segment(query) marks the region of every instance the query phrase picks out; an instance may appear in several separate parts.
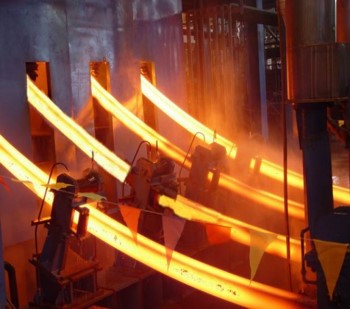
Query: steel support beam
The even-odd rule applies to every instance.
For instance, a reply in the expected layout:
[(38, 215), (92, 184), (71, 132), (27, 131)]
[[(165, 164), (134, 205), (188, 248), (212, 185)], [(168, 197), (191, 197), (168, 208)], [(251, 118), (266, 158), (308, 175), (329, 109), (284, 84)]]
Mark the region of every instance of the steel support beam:
[(327, 103), (309, 104), (304, 103), (298, 105), (296, 109), (300, 144), (303, 154), (305, 200), (311, 236), (314, 235), (317, 222), (320, 218), (332, 212), (333, 208), (332, 176), (330, 144), (327, 129)]

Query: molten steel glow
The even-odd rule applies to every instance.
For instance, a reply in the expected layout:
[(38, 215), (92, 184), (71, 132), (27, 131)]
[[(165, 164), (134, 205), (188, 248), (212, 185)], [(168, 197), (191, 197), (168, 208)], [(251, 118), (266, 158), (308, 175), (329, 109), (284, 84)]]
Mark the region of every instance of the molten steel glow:
[[(207, 293), (232, 303), (251, 308), (297, 308), (308, 307), (308, 302), (299, 295), (256, 282), (250, 283), (249, 279), (243, 278), (206, 264), (174, 251), (172, 255), (171, 263), (168, 267), (165, 253), (167, 249), (163, 246), (154, 242), (139, 234), (137, 235), (138, 243), (136, 246), (131, 232), (128, 228), (100, 212), (91, 204), (86, 204), (82, 206), (89, 208), (90, 212), (88, 227), (88, 231), (95, 236), (117, 249), (150, 267), (176, 280)], [(14, 148), (0, 135), (0, 155), (1, 161), (8, 170), (15, 176), (23, 180), (30, 181), (32, 183), (22, 182), (37, 195), (43, 199), (43, 191), (36, 190), (32, 184), (33, 182), (44, 183), (48, 176), (39, 169)], [(52, 199), (47, 202), (52, 205)], [(48, 196), (52, 197), (52, 193)]]
[(194, 135), (198, 132), (204, 133), (206, 142), (210, 144), (214, 139), (218, 143), (224, 146), (226, 150), (230, 157), (235, 158), (237, 153), (235, 144), (218, 134), (216, 134), (211, 130), (186, 113), (154, 87), (145, 77), (141, 75), (141, 85), (142, 93), (154, 104), (166, 114), (173, 119), (187, 130)]
[(90, 222), (87, 230), (115, 248), (123, 252), (156, 270), (174, 279), (198, 289), (202, 291), (230, 302), (235, 303), (248, 308), (281, 308), (285, 306), (288, 308), (300, 308), (301, 303), (297, 304), (301, 299), (298, 295), (255, 282), (249, 287), (249, 280), (229, 273), (174, 251), (169, 268), (167, 268), (167, 262), (165, 254), (165, 247), (138, 234), (138, 245), (134, 243), (130, 230), (126, 227), (100, 212), (90, 206)]
[[(91, 77), (92, 94), (100, 103), (104, 108), (121, 121), (131, 130), (138, 135), (147, 140), (160, 140), (159, 148), (178, 162), (182, 162), (184, 158), (184, 152), (178, 148), (174, 146), (124, 107), (107, 91), (98, 83), (94, 77)], [(210, 223), (227, 224), (235, 228), (235, 240), (249, 246), (250, 238), (248, 228), (256, 229), (256, 228), (218, 213), (178, 195), (177, 202), (181, 201), (181, 207), (176, 207), (176, 213), (180, 216), (190, 220), (192, 219)], [(282, 212), (284, 206), (283, 199), (268, 192), (252, 188), (227, 175), (222, 174), (220, 180), (220, 185), (225, 188), (238, 194), (244, 198), (273, 209)], [(285, 237), (279, 235), (279, 244), (270, 246), (271, 252), (284, 258), (286, 257)], [(301, 205), (295, 202), (289, 201), (289, 211), (291, 216), (304, 220), (304, 212)], [(295, 261), (300, 261), (300, 252), (299, 243), (292, 241), (291, 249), (292, 257)], [(220, 222), (217, 221), (220, 216)], [(167, 149), (171, 149), (170, 153)], [(188, 213), (191, 217), (187, 217)]]
[[(253, 158), (250, 164), (250, 168), (254, 170), (254, 171), (258, 171), (262, 174), (271, 178), (279, 181), (282, 182), (284, 177), (283, 170), (280, 166), (274, 163), (268, 161), (262, 158), (260, 163), (259, 161), (259, 167), (260, 168), (256, 169), (256, 165), (257, 163), (255, 158)], [(298, 188), (303, 189), (303, 180), (301, 175), (291, 170), (288, 170), (288, 184), (294, 187)]]
[[(139, 136), (146, 140), (153, 141), (160, 141), (159, 148), (170, 157), (180, 164), (184, 161), (185, 154), (182, 150), (175, 146), (147, 125), (125, 108), (107, 91), (97, 82), (95, 78), (91, 77), (92, 93), (94, 97), (98, 100), (103, 107), (127, 126), (131, 130)], [(280, 197), (262, 190), (258, 190), (247, 185), (225, 174), (221, 174), (219, 185), (230, 191), (234, 192), (244, 198), (265, 206), (279, 212), (284, 212), (284, 200)], [(304, 213), (302, 205), (292, 201), (288, 201), (290, 216), (304, 220)], [(184, 164), (188, 165), (187, 160)]]
[[(220, 179), (220, 185), (239, 194), (243, 197), (252, 200), (257, 203), (279, 210), (283, 210), (283, 201), (272, 194), (259, 190), (257, 190), (245, 185), (226, 175), (222, 175)], [(234, 227), (237, 234), (236, 239), (248, 246), (250, 240), (249, 235), (246, 230), (241, 229), (249, 227), (243, 223), (225, 216), (220, 217), (226, 219), (221, 223)], [(54, 125), (60, 124), (60, 129), (64, 132), (66, 132), (65, 126), (75, 127), (66, 120), (67, 117), (60, 111), (52, 106), (50, 105), (54, 104), (50, 101), (43, 106), (50, 107), (49, 111), (54, 110), (59, 116), (52, 120)], [(94, 95), (104, 102), (108, 107), (112, 103), (117, 108), (118, 106), (111, 96), (107, 96), (106, 91), (99, 87), (96, 82), (92, 79), (93, 91)], [(269, 247), (272, 252), (282, 257), (286, 256), (285, 244), (282, 242), (285, 237), (279, 236), (280, 242)], [(210, 216), (214, 214), (210, 210), (203, 206), (197, 206), (196, 211), (197, 215), (193, 217), (197, 219), (201, 216), (205, 215), (206, 219), (202, 221), (212, 222)], [(291, 204), (290, 211), (291, 215), (303, 220), (303, 213), (301, 208), (298, 208)], [(130, 112), (127, 112), (119, 106), (119, 109), (114, 110), (116, 116), (119, 112), (125, 119), (129, 119), (132, 124), (134, 120)], [(182, 205), (183, 209), (193, 212), (194, 208), (191, 201), (183, 198)], [(112, 174), (110, 170), (110, 166), (104, 166), (104, 153), (102, 153), (100, 162), (98, 163), (105, 169)], [(37, 102), (46, 98), (42, 96), (36, 100), (32, 99), (36, 104), (37, 108), (40, 108), (45, 102), (40, 104)], [(73, 143), (77, 143), (77, 147), (84, 148), (81, 144), (85, 140), (78, 139), (73, 139)], [(291, 249), (293, 259), (297, 259), (298, 250), (294, 249), (294, 244)], [(78, 130), (79, 135), (85, 136), (88, 134), (82, 129)], [(135, 122), (142, 130), (144, 126), (140, 120)], [(53, 113), (42, 113), (45, 117), (49, 116)], [(86, 140), (93, 141), (93, 138), (89, 137), (89, 140), (86, 136)], [(144, 131), (152, 134), (154, 133), (146, 130)], [(182, 196), (178, 196), (179, 201)], [(74, 136), (70, 133), (70, 137)], [(183, 156), (182, 152), (179, 156)]]
[(63, 134), (82, 150), (86, 155), (91, 156), (92, 152), (94, 153), (94, 160), (108, 172), (122, 182), (123, 182), (129, 170), (130, 166), (92, 137), (81, 127), (73, 120), (66, 115), (33, 83), (29, 77), (27, 77), (27, 94), (29, 103), (46, 119)]
[[(19, 182), (23, 182), (30, 190), (34, 192), (37, 196), (42, 197), (44, 196), (45, 188), (42, 184), (46, 184), (48, 177), (45, 172), (44, 172), (24, 156), (4, 138), (0, 134), (0, 163), (9, 171), (14, 175)], [(52, 204), (53, 198), (53, 194), (50, 192), (48, 192), (47, 197), (47, 201)]]
[(333, 186), (333, 196), (335, 200), (341, 204), (349, 205), (350, 203), (350, 195), (349, 190), (350, 189), (337, 186)]
[[(238, 193), (246, 198), (252, 199), (256, 202), (281, 209), (282, 209), (283, 201), (276, 200), (276, 199), (272, 194), (251, 188), (225, 175), (222, 175), (220, 182), (223, 186)], [(205, 215), (206, 219), (203, 221), (212, 222), (211, 215), (220, 216), (220, 221), (214, 221), (220, 224), (227, 224), (233, 228), (233, 238), (244, 244), (249, 246), (250, 239), (247, 230), (249, 228), (255, 228), (238, 221), (216, 213), (215, 214), (205, 207), (197, 205), (196, 210), (197, 216), (193, 217), (197, 219), (201, 216)], [(285, 243), (281, 243), (285, 241), (285, 237), (279, 235), (279, 241), (269, 247), (271, 252), (282, 257), (286, 257)], [(93, 81), (94, 89), (94, 95), (102, 100), (106, 100), (113, 101), (112, 98), (107, 96), (101, 91)], [(182, 203), (183, 210), (190, 209), (193, 213), (194, 209), (191, 201), (184, 199)], [(293, 247), (297, 246), (292, 242), (291, 251), (291, 257), (295, 260), (299, 257), (298, 250)], [(120, 113), (127, 119), (131, 119), (131, 123), (135, 120), (130, 117), (130, 113), (126, 113), (121, 107), (119, 110), (115, 110), (116, 114)], [(67, 122), (60, 122), (55, 118), (54, 124), (61, 123), (61, 130), (66, 131), (63, 129), (67, 124)], [(81, 148), (80, 142), (81, 143), (85, 141), (73, 139), (73, 143), (78, 143), (77, 146)], [(58, 111), (59, 116), (58, 120), (65, 119), (66, 115), (62, 115), (62, 112)], [(291, 214), (299, 217), (299, 218), (303, 217), (301, 213), (293, 213), (291, 210)], [(104, 166), (104, 162), (102, 159), (100, 163), (109, 172), (109, 166)], [(41, 113), (47, 118), (48, 113)], [(142, 123), (140, 120), (135, 122), (138, 124)], [(52, 102), (47, 105), (51, 108)], [(181, 201), (181, 195), (177, 198)], [(141, 130), (144, 127), (140, 125)], [(79, 132), (83, 132), (82, 128)], [(183, 157), (183, 153), (182, 155), (181, 160)]]
[[(44, 94), (29, 80), (28, 95), (31, 104), (35, 106), (43, 116), (49, 120), (52, 124), (74, 142), (80, 149), (84, 149), (89, 155), (92, 147), (95, 151), (99, 151), (100, 155), (95, 158), (96, 162), (108, 172), (122, 181), (125, 177), (126, 171), (130, 169), (127, 164), (99, 143), (93, 138), (83, 129), (56, 107), (54, 103)], [(222, 174), (220, 178), (220, 185), (236, 193), (245, 198), (274, 209), (278, 211), (283, 211), (283, 200), (277, 196), (270, 193), (252, 188), (226, 175)], [(104, 102), (104, 106), (108, 106), (108, 110), (113, 110), (113, 114), (116, 116), (120, 114), (127, 119), (130, 127), (136, 118), (135, 125), (142, 131), (146, 132), (147, 136), (153, 136), (154, 130), (143, 124), (137, 117), (131, 117), (131, 113), (126, 111), (118, 105), (115, 99), (106, 91), (102, 87), (98, 87), (98, 83), (92, 79), (93, 91), (94, 95), (100, 100)], [(168, 154), (182, 161), (184, 154), (177, 147), (173, 148), (169, 146), (167, 141), (164, 138), (164, 142), (160, 144), (164, 149), (173, 149)], [(303, 220), (303, 213), (300, 208), (296, 207), (296, 203), (289, 202), (290, 210), (290, 215)], [(86, 147), (85, 142), (91, 147)]]
[[(193, 134), (197, 132), (201, 132), (205, 134), (207, 143), (210, 143), (212, 140), (211, 136), (213, 135), (212, 131), (182, 110), (157, 89), (145, 78), (141, 74), (141, 85), (142, 93), (154, 104), (171, 118), (188, 131)], [(264, 158), (258, 171), (266, 176), (281, 182), (284, 182), (283, 167), (276, 164), (265, 159)], [(339, 202), (345, 204), (350, 204), (350, 195), (348, 189), (337, 186), (333, 186), (333, 191), (334, 199)], [(303, 189), (303, 177), (302, 175), (291, 170), (288, 170), (288, 184), (297, 188)], [(231, 149), (234, 143), (217, 134), (216, 137), (217, 142), (225, 146), (227, 150)], [(235, 159), (237, 152), (237, 148), (235, 145), (232, 152), (228, 151), (230, 158)], [(255, 165), (256, 161), (253, 157), (250, 165), (251, 169), (255, 169)]]
[[(255, 171), (257, 171), (266, 176), (281, 182), (283, 182), (284, 176), (282, 167), (276, 164), (264, 159), (261, 160), (261, 163), (258, 164), (259, 168), (255, 168), (257, 163), (255, 158), (253, 158), (250, 164), (250, 168)], [(341, 204), (350, 204), (350, 198), (349, 189), (333, 185), (333, 196), (335, 200)], [(304, 189), (303, 176), (291, 170), (288, 170), (288, 184), (294, 187), (302, 190)]]
[[(163, 195), (159, 199), (159, 204), (165, 207), (169, 207), (180, 217), (190, 220), (207, 223), (211, 223), (229, 227), (231, 228), (231, 239), (239, 243), (249, 246), (250, 244), (250, 229), (264, 233), (270, 233), (270, 232), (242, 222), (222, 214), (212, 209), (206, 208), (199, 204), (189, 200), (179, 195), (177, 196), (176, 200)], [(286, 237), (281, 235), (277, 235), (277, 239), (268, 247), (267, 252), (282, 258), (286, 258)], [(300, 243), (294, 239), (290, 239), (290, 249), (291, 261), (300, 262)]]
[[(279, 212), (284, 212), (284, 202), (283, 198), (271, 193), (266, 191), (253, 188), (225, 174), (221, 174), (219, 181), (219, 185), (232, 191), (246, 199), (250, 200), (256, 203), (272, 209)], [(297, 219), (304, 220), (305, 218), (304, 210), (302, 204), (289, 200), (288, 201), (289, 215)]]
[(114, 117), (118, 119), (128, 128), (137, 135), (153, 144), (157, 143), (160, 150), (165, 154), (172, 158), (177, 162), (181, 164), (186, 154), (179, 148), (170, 142), (146, 124), (131, 112), (127, 109), (119, 102), (107, 91), (99, 84), (93, 76), (91, 76), (91, 84), (92, 94), (107, 111), (111, 113)]

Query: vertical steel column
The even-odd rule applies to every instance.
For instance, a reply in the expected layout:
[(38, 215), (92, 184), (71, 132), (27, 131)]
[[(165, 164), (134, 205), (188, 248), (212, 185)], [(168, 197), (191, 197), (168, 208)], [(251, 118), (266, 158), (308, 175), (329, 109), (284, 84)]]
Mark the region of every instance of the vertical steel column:
[(317, 221), (323, 216), (332, 213), (333, 205), (332, 179), (330, 145), (327, 129), (327, 103), (302, 103), (297, 106), (296, 111), (298, 128), (301, 148), (303, 152), (304, 172), (304, 180), (307, 215), (310, 229), (311, 237), (313, 237)]
[(196, 110), (198, 114), (198, 117), (202, 122), (204, 118), (203, 103), (204, 99), (203, 94), (203, 76), (204, 76), (202, 64), (203, 64), (203, 52), (202, 54), (203, 47), (202, 45), (204, 41), (203, 30), (203, 23), (202, 14), (198, 11), (194, 11), (194, 38), (195, 44), (194, 51), (194, 57), (196, 58), (196, 62), (194, 70), (195, 70), (197, 78), (196, 79), (196, 88), (195, 88), (197, 108)]
[(333, 58), (328, 48), (329, 44), (334, 46), (334, 2), (326, 0), (319, 1), (307, 0), (290, 0), (285, 2), (286, 44), (288, 84), (288, 99), (295, 103), (300, 145), (303, 152), (305, 195), (311, 238), (314, 234), (317, 221), (323, 216), (332, 212), (333, 208), (332, 176), (331, 167), (331, 154), (327, 128), (327, 106), (339, 94), (330, 86), (332, 81), (339, 80), (337, 76), (339, 71), (330, 65), (330, 58)]
[(187, 31), (184, 34), (186, 38), (185, 46), (187, 66), (189, 68), (186, 70), (187, 74), (187, 85), (188, 103), (189, 101), (188, 108), (190, 113), (194, 112), (193, 111), (192, 109), (194, 105), (195, 100), (193, 82), (195, 76), (193, 68), (193, 60), (192, 56), (193, 44), (192, 40), (193, 36), (192, 30), (193, 28), (193, 13), (189, 12), (185, 15), (185, 26), (182, 27)]
[[(263, 139), (266, 140), (268, 139), (268, 121), (267, 110), (266, 87), (265, 64), (265, 34), (264, 25), (258, 23), (257, 27), (258, 45), (258, 53), (259, 75), (259, 82), (260, 98), (261, 120), (261, 130)], [(263, 6), (262, 0), (257, 0), (257, 8), (262, 10)]]

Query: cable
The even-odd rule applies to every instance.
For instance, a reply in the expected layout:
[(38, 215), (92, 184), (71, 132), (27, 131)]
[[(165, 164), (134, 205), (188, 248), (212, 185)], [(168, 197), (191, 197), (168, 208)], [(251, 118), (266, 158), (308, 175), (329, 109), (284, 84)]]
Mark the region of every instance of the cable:
[[(194, 142), (194, 141), (198, 134), (201, 134), (203, 137), (205, 143), (205, 135), (201, 132), (196, 132), (193, 137), (189, 147), (187, 151), (183, 161), (180, 167), (180, 169), (178, 175), (178, 179), (180, 180), (181, 173), (185, 163), (188, 157), (190, 151)], [(179, 192), (181, 195), (181, 185), (180, 188), (180, 192)]]
[(94, 157), (94, 151), (92, 151), (91, 162), (91, 170), (95, 169), (94, 168), (94, 162), (95, 164)]
[(289, 284), (291, 292), (293, 290), (292, 277), (291, 263), (290, 242), (290, 227), (288, 205), (288, 136), (287, 132), (286, 105), (285, 99), (286, 89), (286, 61), (285, 57), (286, 53), (285, 38), (285, 30), (282, 18), (281, 16), (280, 7), (278, 7), (278, 20), (280, 36), (280, 46), (281, 54), (280, 52), (281, 62), (281, 92), (282, 108), (283, 142), (283, 181), (284, 203), (284, 212), (286, 231), (286, 257), (288, 265)]

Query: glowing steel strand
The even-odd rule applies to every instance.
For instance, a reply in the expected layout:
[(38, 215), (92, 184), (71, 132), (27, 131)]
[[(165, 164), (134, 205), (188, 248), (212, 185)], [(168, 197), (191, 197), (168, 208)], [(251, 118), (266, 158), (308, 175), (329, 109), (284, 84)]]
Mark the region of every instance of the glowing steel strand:
[[(24, 156), (14, 147), (9, 143), (0, 134), (0, 163), (16, 177), (18, 181), (23, 183), (33, 192), (40, 197), (44, 196), (45, 188), (42, 184), (46, 184), (48, 177), (45, 172), (38, 168), (29, 160)], [(47, 200), (51, 203), (53, 199), (53, 196), (51, 192), (47, 192)]]
[[(125, 226), (121, 224), (99, 211), (89, 204), (81, 205), (90, 209), (89, 217), (88, 231), (108, 244), (154, 269), (183, 283), (207, 293), (225, 300), (245, 307), (254, 308), (294, 308), (309, 307), (309, 301), (297, 294), (289, 292), (253, 281), (250, 285), (250, 280), (235, 275), (196, 260), (175, 251), (173, 252), (171, 262), (168, 269), (168, 267), (165, 255), (166, 250), (164, 246), (154, 242), (139, 234), (138, 235), (138, 244), (136, 245), (133, 239), (131, 231)], [(38, 168), (13, 147), (0, 135), (0, 153), (1, 163), (5, 162), (5, 166), (14, 176), (18, 176), (22, 179), (29, 179), (33, 182), (44, 183), (48, 176)], [(39, 197), (43, 198), (43, 192), (35, 190), (28, 182), (22, 182)], [(53, 194), (49, 192), (51, 199), (47, 202), (52, 205), (52, 198)], [(73, 217), (77, 220), (77, 214)]]
[[(252, 230), (267, 234), (271, 232), (237, 220), (208, 208), (203, 209), (202, 205), (187, 199), (185, 197), (178, 195), (176, 200), (167, 196), (163, 195), (159, 197), (159, 204), (165, 207), (169, 207), (180, 217), (190, 220), (221, 225), (226, 226), (231, 228), (231, 239), (239, 243), (250, 246), (250, 230)], [(286, 236), (276, 234), (278, 238), (267, 248), (266, 252), (278, 256), (282, 258), (286, 258)], [(300, 243), (295, 239), (290, 239), (290, 250), (291, 260), (295, 262), (300, 262)]]
[(285, 305), (288, 308), (298, 308), (301, 304), (297, 304), (299, 296), (295, 294), (254, 282), (249, 288), (249, 280), (229, 273), (181, 254), (175, 251), (173, 252), (171, 261), (168, 271), (165, 253), (165, 247), (146, 238), (138, 233), (138, 245), (134, 244), (130, 231), (127, 227), (115, 221), (91, 207), (88, 208), (91, 210), (90, 217), (94, 219), (93, 223), (89, 224), (88, 231), (99, 237), (102, 236), (104, 241), (133, 258), (138, 260), (152, 268), (174, 279), (217, 297), (249, 308), (280, 308)]
[(350, 204), (350, 195), (349, 190), (350, 189), (337, 186), (333, 186), (333, 195), (334, 199), (342, 204)]
[(91, 76), (91, 87), (92, 95), (98, 100), (101, 105), (117, 119), (118, 119), (127, 127), (137, 135), (143, 139), (148, 141), (154, 144), (157, 142), (159, 147), (163, 152), (167, 154), (177, 162), (181, 164), (185, 156), (185, 152), (170, 142), (165, 138), (159, 134), (131, 112), (126, 108), (115, 98), (99, 84), (93, 76)]
[[(151, 84), (145, 77), (141, 75), (141, 88), (142, 92), (149, 100), (170, 117), (179, 123), (185, 123), (186, 127), (184, 126), (190, 133), (194, 135), (198, 132), (204, 133), (206, 142), (213, 141), (214, 132), (195, 119), (185, 112), (172, 102)], [(215, 140), (226, 148), (226, 152), (228, 153), (230, 157), (235, 158), (237, 150), (236, 149), (236, 145), (227, 139), (217, 133), (215, 136)]]
[[(141, 89), (143, 94), (154, 104), (166, 114), (184, 128), (192, 134), (194, 134), (199, 131), (205, 134), (207, 143), (212, 140), (209, 136), (212, 136), (212, 131), (185, 112), (152, 85), (146, 78), (141, 75)], [(262, 159), (258, 170), (255, 169), (256, 160), (252, 158), (250, 166), (251, 169), (280, 182), (284, 181), (283, 167), (265, 159)], [(334, 199), (341, 203), (348, 204), (350, 203), (350, 198), (349, 189), (333, 185), (333, 193)], [(303, 189), (303, 176), (289, 169), (287, 170), (288, 178), (288, 184), (299, 189)], [(228, 149), (235, 144), (218, 134), (216, 134), (216, 138), (217, 142), (223, 145)], [(229, 155), (233, 160), (236, 157), (237, 151), (237, 146), (235, 146), (233, 150)]]
[[(260, 173), (270, 177), (271, 178), (279, 181), (282, 182), (283, 180), (284, 174), (283, 176), (283, 171), (279, 165), (272, 162), (268, 161), (265, 159), (261, 159), (259, 163), (259, 168), (257, 169)], [(288, 176), (288, 184), (294, 187), (301, 189), (303, 189), (303, 180), (301, 175), (289, 169), (287, 170)], [(250, 167), (252, 170), (256, 170), (255, 167), (257, 163), (257, 161), (255, 158), (251, 159)]]
[[(273, 207), (275, 205), (272, 198), (265, 193), (265, 195), (260, 194), (256, 193), (249, 187), (245, 187), (237, 184), (237, 182), (235, 183), (226, 176), (223, 175), (220, 180), (220, 182), (224, 182), (224, 185), (231, 186), (234, 184), (237, 186), (236, 190), (242, 194), (247, 198), (253, 198), (256, 202), (261, 203), (265, 203)], [(55, 111), (58, 115), (56, 120), (51, 123), (55, 126), (60, 125), (60, 129), (65, 133), (68, 129), (65, 127), (68, 125), (73, 128), (76, 127), (65, 118), (69, 118), (57, 108), (53, 108), (52, 104), (55, 104), (49, 100), (49, 102), (43, 102), (42, 104), (36, 103), (39, 109), (43, 105)], [(80, 144), (87, 140), (91, 144), (94, 139), (85, 132), (82, 128), (78, 127), (79, 129), (79, 134), (75, 134), (75, 136), (82, 136), (86, 138), (82, 139), (72, 138), (74, 136), (73, 132), (69, 136), (76, 145), (80, 148), (85, 148)], [(113, 171), (110, 171), (110, 166), (103, 165), (105, 162), (104, 157), (105, 153), (101, 153), (101, 160), (97, 161), (105, 170), (113, 175)], [(282, 256), (280, 252), (285, 251), (285, 246), (279, 245), (276, 254)], [(196, 210), (199, 212), (206, 212), (208, 208), (202, 206)], [(233, 227), (237, 226), (238, 230), (242, 222), (235, 220)], [(246, 245), (249, 245), (249, 241), (246, 237), (241, 239), (244, 240)], [(42, 97), (37, 98), (37, 101), (47, 98), (43, 93)], [(46, 117), (51, 116), (51, 113), (47, 114), (42, 111), (43, 116)], [(190, 209), (183, 201), (183, 206)], [(126, 113), (124, 115), (130, 117), (130, 114)], [(39, 89), (36, 90), (41, 93)], [(116, 155), (115, 157), (120, 160)], [(186, 203), (189, 203), (188, 199)]]
[[(128, 110), (97, 82), (95, 78), (91, 76), (91, 82), (92, 94), (108, 112), (125, 124), (131, 131), (145, 139), (151, 141), (160, 141), (159, 146), (160, 149), (180, 164), (183, 162), (185, 155), (184, 151), (175, 146), (133, 114)], [(280, 197), (265, 191), (253, 188), (225, 174), (221, 174), (219, 185), (241, 196), (279, 212), (284, 212), (284, 200)], [(304, 213), (303, 206), (299, 203), (294, 202), (289, 200), (288, 203), (290, 216), (294, 217), (301, 220), (304, 220)], [(186, 161), (184, 166), (189, 167), (188, 161)]]
[(53, 125), (63, 134), (82, 150), (86, 155), (91, 156), (92, 150), (94, 153), (94, 160), (108, 172), (122, 182), (123, 182), (129, 170), (130, 166), (109, 150), (90, 135), (73, 120), (62, 112), (31, 80), (27, 75), (27, 94), (29, 103)]
[[(283, 212), (283, 198), (269, 192), (262, 190), (255, 189), (225, 174), (220, 174), (219, 185), (234, 192), (239, 195), (245, 198), (253, 201), (266, 207), (274, 210), (279, 212)], [(305, 218), (304, 210), (302, 204), (288, 200), (289, 215), (297, 219), (304, 220)]]
[[(258, 171), (262, 174), (278, 181), (282, 182), (284, 177), (283, 173), (283, 169), (278, 165), (265, 159), (262, 159)], [(349, 189), (334, 185), (333, 186), (333, 196), (335, 200), (341, 203), (348, 204), (350, 203), (350, 198)], [(288, 169), (288, 184), (302, 190), (304, 189), (303, 176), (293, 171)], [(256, 163), (256, 159), (252, 159), (250, 165), (251, 169), (254, 169)]]

